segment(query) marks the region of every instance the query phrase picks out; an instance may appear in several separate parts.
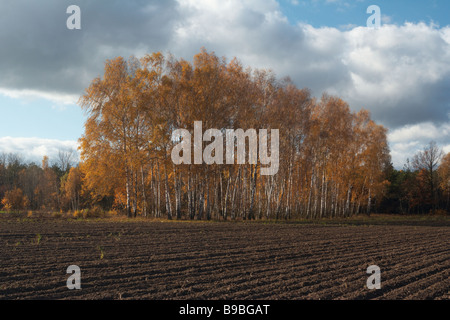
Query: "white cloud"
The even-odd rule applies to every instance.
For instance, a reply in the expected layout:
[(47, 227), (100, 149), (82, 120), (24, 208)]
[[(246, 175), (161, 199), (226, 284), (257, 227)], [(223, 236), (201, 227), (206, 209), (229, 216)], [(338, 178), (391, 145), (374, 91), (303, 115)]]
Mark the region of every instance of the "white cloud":
[(61, 106), (70, 105), (76, 104), (78, 100), (79, 96), (70, 94), (66, 94), (57, 92), (49, 92), (36, 90), (22, 89), (19, 90), (15, 89), (10, 89), (0, 88), (0, 94), (8, 97), (17, 99), (28, 100), (44, 99), (52, 102), (56, 104), (55, 108), (61, 108)]
[(423, 123), (414, 125), (408, 125), (393, 131), (389, 135), (390, 141), (394, 143), (398, 142), (402, 142), (409, 141), (412, 139), (425, 140), (439, 140), (444, 139), (450, 141), (450, 122), (437, 126), (430, 122)]
[(58, 156), (58, 151), (74, 150), (78, 156), (78, 142), (69, 140), (65, 141), (53, 139), (31, 138), (1, 137), (0, 138), (0, 153), (17, 153), (27, 161), (33, 161), (38, 163), (45, 156), (49, 157), (50, 162), (56, 161)]
[(450, 153), (450, 144), (446, 145), (443, 147), (444, 154), (445, 153)]
[(175, 34), (170, 43), (171, 51), (177, 55), (189, 58), (203, 46), (221, 56), (232, 57), (236, 56), (249, 66), (271, 68), (281, 77), (289, 75), (300, 87), (309, 87), (317, 97), (325, 91), (341, 96), (355, 109), (366, 108), (370, 110), (375, 119), (393, 128), (408, 124), (424, 121), (446, 121), (450, 103), (450, 27), (438, 29), (435, 25), (405, 23), (401, 26), (384, 24), (378, 31), (361, 26), (342, 30), (335, 28), (316, 28), (306, 24), (292, 26), (281, 13), (275, 1), (262, 2), (264, 5), (231, 0), (219, 6), (219, 2), (208, 1), (208, 5), (192, 0), (180, 0), (180, 10), (187, 13), (182, 23), (178, 24)]
[(429, 122), (412, 125), (408, 125), (389, 132), (388, 139), (390, 143), (392, 161), (395, 167), (402, 168), (408, 158), (412, 158), (414, 154), (422, 150), (431, 141), (435, 141), (445, 153), (450, 152), (450, 122), (445, 123), (438, 125)]

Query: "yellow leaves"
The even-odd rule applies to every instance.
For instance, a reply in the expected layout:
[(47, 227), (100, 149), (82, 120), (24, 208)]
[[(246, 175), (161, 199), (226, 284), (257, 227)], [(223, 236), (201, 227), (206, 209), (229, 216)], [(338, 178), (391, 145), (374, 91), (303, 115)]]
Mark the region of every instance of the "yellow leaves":
[[(229, 192), (227, 197), (241, 197), (246, 200), (256, 194), (271, 201), (277, 200), (280, 204), (291, 203), (297, 198), (312, 203), (308, 196), (328, 197), (334, 192), (333, 202), (347, 201), (348, 190), (352, 189), (351, 199), (358, 201), (367, 198), (367, 190), (382, 185), (382, 164), (387, 153), (386, 131), (371, 120), (369, 112), (363, 110), (353, 114), (347, 103), (338, 97), (325, 95), (319, 100), (311, 97), (309, 90), (297, 88), (289, 79), (277, 80), (275, 74), (268, 70), (245, 69), (236, 57), (230, 62), (203, 48), (191, 62), (171, 56), (166, 57), (159, 51), (139, 59), (126, 60), (120, 57), (106, 61), (104, 75), (94, 80), (79, 101), (88, 115), (85, 127), (85, 135), (79, 140), (83, 163), (81, 167), (83, 192), (97, 198), (106, 197), (118, 207), (148, 208), (146, 202), (155, 201), (152, 208), (160, 215), (160, 205), (170, 211), (170, 202), (176, 199), (186, 205), (187, 194), (197, 189), (196, 197), (222, 180), (221, 192)], [(183, 128), (192, 131), (193, 121), (202, 121), (205, 127), (223, 130), (234, 128), (280, 129), (280, 170), (276, 179), (259, 179), (260, 166), (252, 177), (250, 167), (184, 166), (176, 167), (176, 177), (170, 155), (174, 142), (170, 137), (174, 129)], [(69, 195), (78, 183), (77, 177), (70, 172), (64, 188)], [(250, 187), (250, 180), (256, 188), (247, 194)], [(219, 198), (225, 201), (223, 193)]]
[(76, 196), (81, 190), (81, 174), (79, 169), (75, 167), (74, 167), (72, 168), (71, 168), (67, 176), (67, 177), (66, 181), (62, 184), (63, 189), (66, 195), (70, 197), (76, 197)]
[(1, 202), (3, 206), (6, 211), (18, 210), (22, 210), (29, 206), (29, 199), (24, 195), (22, 190), (21, 189), (16, 187), (12, 190), (6, 192), (4, 197)]
[(42, 162), (42, 168), (43, 170), (47, 170), (49, 166), (48, 161), (49, 163), (49, 159), (48, 156), (44, 156)]
[(441, 188), (447, 192), (450, 192), (450, 153), (446, 153), (448, 154), (444, 155), (441, 161), (440, 165), (438, 169), (439, 176), (441, 177), (440, 182), (440, 184)]

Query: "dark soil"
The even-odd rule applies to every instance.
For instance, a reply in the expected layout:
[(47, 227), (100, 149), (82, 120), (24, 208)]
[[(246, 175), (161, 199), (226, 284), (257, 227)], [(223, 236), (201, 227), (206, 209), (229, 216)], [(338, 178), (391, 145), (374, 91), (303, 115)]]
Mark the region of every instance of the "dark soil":
[[(29, 220), (3, 219), (0, 223), (0, 299), (284, 299), (450, 299), (450, 227), (426, 226), (372, 225), (368, 226), (340, 225), (238, 223), (220, 223), (79, 221), (56, 219)], [(65, 272), (69, 265), (78, 265), (81, 269), (81, 290), (69, 290), (65, 284), (70, 275)], [(365, 286), (369, 275), (365, 271), (371, 265), (378, 265), (381, 269), (381, 290), (370, 290)]]

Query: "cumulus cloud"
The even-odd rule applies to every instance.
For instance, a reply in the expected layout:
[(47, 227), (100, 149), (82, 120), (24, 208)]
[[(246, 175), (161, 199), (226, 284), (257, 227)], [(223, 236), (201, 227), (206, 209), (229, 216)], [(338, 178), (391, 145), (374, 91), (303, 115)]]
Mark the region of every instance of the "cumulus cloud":
[[(450, 122), (450, 27), (440, 27), (423, 23), (398, 25), (386, 24), (376, 31), (362, 26), (352, 26), (348, 28), (314, 27), (307, 24), (292, 25), (282, 13), (278, 2), (274, 0), (225, 1), (195, 0), (146, 1), (142, 0), (119, 1), (57, 0), (35, 1), (17, 0), (0, 5), (0, 73), (0, 93), (15, 96), (37, 95), (55, 101), (74, 101), (89, 84), (93, 78), (102, 74), (105, 60), (120, 55), (125, 57), (158, 51), (169, 52), (189, 60), (203, 46), (221, 56), (237, 57), (248, 66), (273, 69), (279, 77), (289, 76), (300, 87), (309, 87), (317, 97), (324, 92), (338, 95), (348, 101), (354, 110), (365, 108), (371, 111), (373, 118), (391, 129), (390, 139), (396, 144), (393, 153), (408, 149), (414, 142), (421, 143), (432, 136), (438, 139), (435, 129), (446, 128)], [(81, 30), (67, 30), (66, 25), (66, 7), (74, 4), (81, 7)], [(390, 17), (384, 16), (384, 23), (388, 22)], [(449, 143), (440, 139), (445, 147)]]
[[(29, 90), (43, 92), (50, 94), (80, 94), (93, 78), (101, 74), (105, 60), (120, 55), (127, 57), (133, 54), (142, 54), (148, 51), (165, 49), (173, 31), (173, 26), (177, 20), (177, 4), (174, 0), (162, 1), (146, 1), (142, 0), (124, 1), (54, 0), (36, 1), (17, 0), (0, 4), (0, 71), (2, 75), (0, 79), (0, 88), (12, 90)], [(81, 10), (81, 30), (68, 30), (65, 23), (69, 16), (65, 10), (71, 5), (78, 5)]]
[(63, 152), (71, 150), (75, 152), (77, 158), (80, 158), (77, 150), (79, 142), (70, 140), (64, 141), (53, 139), (29, 138), (0, 137), (0, 153), (7, 153), (19, 154), (26, 161), (30, 161), (38, 163), (42, 160), (44, 156), (48, 156), (51, 163), (52, 162), (57, 161), (59, 151)]
[(450, 28), (438, 28), (432, 25), (407, 23), (401, 26), (391, 25), (384, 25), (376, 31), (365, 27), (355, 27), (349, 30), (343, 30), (328, 27), (318, 28), (303, 24), (292, 26), (280, 12), (275, 2), (268, 2), (265, 7), (245, 5), (239, 2), (229, 1), (227, 6), (204, 6), (198, 1), (183, 0), (179, 3), (184, 10), (190, 13), (189, 18), (177, 27), (172, 46), (173, 50), (178, 54), (185, 52), (194, 53), (202, 45), (228, 57), (237, 56), (246, 64), (258, 67), (269, 67), (276, 71), (279, 76), (290, 76), (298, 85), (311, 88), (313, 93), (318, 96), (324, 91), (344, 97), (356, 109), (365, 108), (370, 109), (374, 118), (391, 127), (396, 127), (425, 120), (436, 121), (447, 121), (450, 107)]

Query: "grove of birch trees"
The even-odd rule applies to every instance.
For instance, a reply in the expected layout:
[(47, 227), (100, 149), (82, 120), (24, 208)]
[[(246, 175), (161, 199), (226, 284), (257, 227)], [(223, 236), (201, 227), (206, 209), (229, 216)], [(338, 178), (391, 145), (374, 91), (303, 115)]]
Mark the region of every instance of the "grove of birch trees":
[[(80, 193), (93, 204), (100, 203), (124, 211), (129, 216), (165, 217), (171, 219), (275, 219), (345, 217), (361, 213), (369, 214), (383, 195), (387, 183), (384, 172), (390, 161), (385, 128), (372, 121), (368, 111), (352, 112), (346, 102), (337, 97), (324, 94), (320, 99), (313, 98), (308, 89), (299, 89), (288, 79), (277, 79), (271, 71), (245, 68), (237, 58), (229, 61), (203, 49), (191, 62), (157, 53), (127, 60), (121, 57), (106, 61), (103, 75), (93, 80), (79, 101), (86, 115), (85, 132), (80, 140), (81, 160), (79, 167)], [(272, 176), (260, 175), (261, 164), (230, 164), (216, 165), (174, 164), (171, 159), (171, 150), (177, 142), (172, 140), (172, 132), (176, 129), (193, 130), (194, 121), (202, 121), (204, 128), (227, 129), (279, 129), (279, 172)]]

